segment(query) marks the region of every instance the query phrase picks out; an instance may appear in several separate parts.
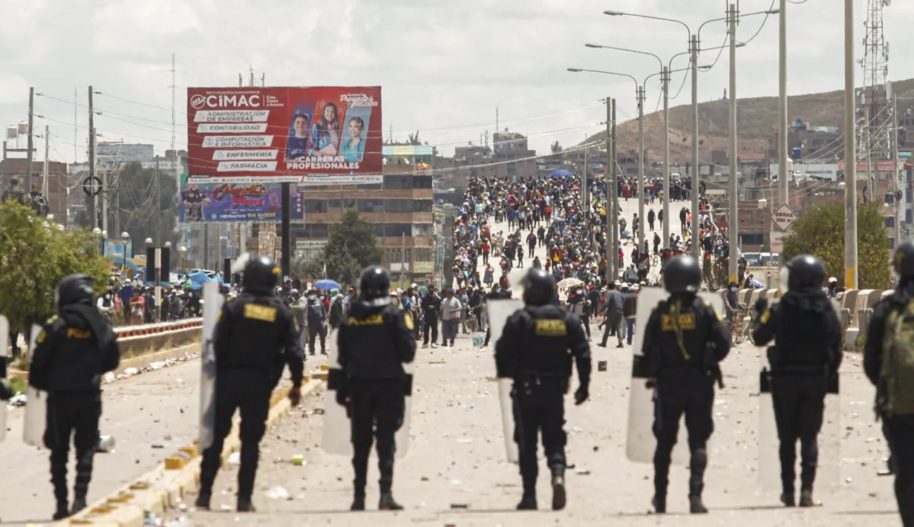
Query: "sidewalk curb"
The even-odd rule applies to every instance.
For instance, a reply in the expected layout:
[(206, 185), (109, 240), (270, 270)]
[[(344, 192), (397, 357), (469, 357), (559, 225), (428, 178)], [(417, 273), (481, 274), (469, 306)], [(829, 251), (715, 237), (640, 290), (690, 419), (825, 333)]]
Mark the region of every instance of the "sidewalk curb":
[[(196, 490), (199, 484), (201, 456), (196, 444), (180, 448), (165, 459), (159, 466), (102, 499), (93, 503), (84, 511), (65, 520), (54, 522), (54, 526), (85, 525), (112, 527), (143, 527), (147, 512), (156, 515), (162, 515), (166, 509), (180, 507), (185, 504), (183, 498), (186, 492)], [(266, 425), (268, 429), (275, 425), (292, 407), (287, 397), (289, 387), (274, 389), (270, 404), (270, 410)], [(222, 458), (224, 464), (230, 454), (240, 448), (239, 428), (236, 422), (225, 442)], [(318, 371), (311, 375), (306, 375), (301, 390), (303, 399), (325, 384)]]

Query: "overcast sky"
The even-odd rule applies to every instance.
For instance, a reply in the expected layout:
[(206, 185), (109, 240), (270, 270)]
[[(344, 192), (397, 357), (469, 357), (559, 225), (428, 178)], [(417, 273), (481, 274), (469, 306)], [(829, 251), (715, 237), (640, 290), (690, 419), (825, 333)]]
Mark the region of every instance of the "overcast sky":
[[(606, 8), (678, 18), (695, 27), (704, 20), (724, 16), (725, 0), (131, 0), (0, 0), (0, 126), (26, 120), (29, 85), (47, 96), (36, 98), (36, 131), (51, 126), (51, 159), (69, 162), (86, 157), (87, 85), (103, 93), (95, 98), (100, 139), (154, 143), (158, 152), (171, 143), (171, 52), (177, 56), (177, 147), (186, 148), (185, 87), (237, 85), (239, 73), (265, 74), (267, 85), (382, 85), (385, 139), (392, 127), (394, 140), (406, 140), (408, 133), (419, 130), (421, 139), (450, 154), (456, 144), (479, 143), (485, 131), (494, 132), (497, 106), (502, 127), (530, 135), (530, 146), (543, 154), (556, 139), (567, 146), (598, 130), (605, 110), (597, 100), (609, 95), (620, 98), (620, 118), (630, 118), (635, 112), (632, 81), (603, 75), (565, 72), (569, 66), (620, 71), (641, 77), (657, 71), (656, 60), (645, 57), (583, 47), (586, 41), (652, 51), (664, 57), (686, 50), (686, 30), (676, 24), (602, 15)], [(810, 0), (788, 4), (789, 94), (843, 88), (843, 13), (840, 0)], [(777, 16), (771, 16), (752, 43), (738, 51), (738, 96), (757, 96), (777, 94)], [(886, 9), (885, 32), (891, 48), (889, 79), (914, 78), (914, 64), (900, 53), (914, 48), (914, 35), (903, 26), (914, 19), (914, 4), (901, 2)], [(721, 97), (727, 84), (727, 56), (724, 52), (713, 71), (699, 75), (700, 101)], [(703, 48), (723, 44), (725, 26), (722, 22), (707, 24), (701, 34)], [(857, 56), (861, 57), (866, 0), (855, 0)], [(737, 37), (743, 41), (755, 33), (765, 16), (743, 18)], [(742, 13), (769, 9), (772, 0), (740, 0)], [(646, 110), (657, 108), (659, 91), (657, 83), (648, 83)], [(706, 50), (699, 63), (711, 64), (718, 53)], [(78, 98), (76, 138), (74, 142), (74, 89)], [(688, 84), (673, 104), (688, 102)]]

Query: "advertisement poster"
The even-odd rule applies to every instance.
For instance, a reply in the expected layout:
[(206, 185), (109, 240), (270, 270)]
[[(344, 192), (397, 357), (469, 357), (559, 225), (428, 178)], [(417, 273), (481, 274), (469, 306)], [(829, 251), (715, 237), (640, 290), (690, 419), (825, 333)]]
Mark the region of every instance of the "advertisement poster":
[(188, 141), (189, 171), (191, 179), (201, 177), (218, 178), (223, 183), (235, 176), (285, 182), (297, 182), (307, 174), (369, 175), (382, 173), (381, 136), (381, 88), (376, 87), (290, 87), (188, 88)]
[[(197, 183), (187, 180), (186, 176), (182, 176), (179, 200), (179, 222), (278, 222), (282, 220), (281, 201), (281, 184), (277, 183), (266, 184), (252, 183), (237, 184), (223, 183)], [(293, 189), (291, 196), (291, 221), (301, 220), (305, 217), (302, 195)]]

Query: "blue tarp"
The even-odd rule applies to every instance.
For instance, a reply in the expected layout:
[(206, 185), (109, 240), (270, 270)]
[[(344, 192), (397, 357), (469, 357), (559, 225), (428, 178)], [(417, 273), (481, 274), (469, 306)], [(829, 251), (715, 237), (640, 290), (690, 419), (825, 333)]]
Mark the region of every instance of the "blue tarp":
[(552, 171), (549, 175), (549, 177), (556, 178), (569, 178), (573, 176), (572, 171), (565, 169), (559, 169)]
[(341, 290), (342, 288), (339, 283), (333, 280), (329, 279), (323, 279), (315, 282), (314, 287), (318, 289), (322, 289), (326, 290), (335, 289)]

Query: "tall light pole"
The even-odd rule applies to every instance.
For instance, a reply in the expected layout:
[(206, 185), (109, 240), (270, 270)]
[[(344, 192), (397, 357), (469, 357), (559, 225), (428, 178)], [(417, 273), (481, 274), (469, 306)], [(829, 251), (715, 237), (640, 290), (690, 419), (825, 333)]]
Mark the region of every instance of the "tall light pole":
[(857, 227), (856, 174), (857, 163), (856, 154), (856, 121), (854, 83), (854, 39), (853, 0), (845, 0), (845, 40), (844, 44), (845, 50), (845, 157), (845, 271), (844, 284), (847, 289), (857, 289), (858, 285), (857, 266), (858, 253), (857, 248)]
[(779, 29), (779, 101), (778, 134), (779, 169), (778, 176), (778, 202), (784, 204), (788, 203), (788, 177), (787, 173), (788, 139), (788, 119), (786, 85), (786, 6), (786, 0), (780, 0), (779, 8), (780, 12)]
[(738, 283), (738, 258), (739, 254), (738, 239), (739, 218), (738, 212), (737, 149), (737, 116), (736, 79), (735, 75), (736, 67), (736, 28), (738, 13), (735, 6), (732, 2), (727, 13), (728, 18), (730, 55), (729, 104), (729, 145), (730, 149), (729, 164), (729, 211), (728, 230), (729, 237), (728, 246), (728, 274), (730, 283)]
[[(705, 21), (699, 27), (697, 32), (693, 32), (690, 26), (682, 21), (670, 18), (608, 10), (603, 13), (612, 16), (630, 16), (652, 20), (676, 23), (685, 28), (689, 37), (689, 49), (691, 72), (692, 108), (691, 174), (692, 180), (691, 198), (692, 206), (692, 253), (696, 258), (700, 257), (700, 252), (698, 234), (699, 216), (698, 147), (698, 112), (697, 89), (697, 74), (698, 68), (697, 57), (700, 50), (699, 43), (699, 35), (702, 28), (708, 23), (728, 20), (724, 18), (718, 18)], [(764, 14), (773, 14), (779, 12), (776, 10), (751, 13), (751, 15)], [(667, 217), (665, 212), (665, 220), (669, 221)]]

